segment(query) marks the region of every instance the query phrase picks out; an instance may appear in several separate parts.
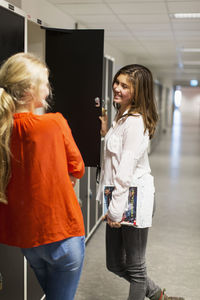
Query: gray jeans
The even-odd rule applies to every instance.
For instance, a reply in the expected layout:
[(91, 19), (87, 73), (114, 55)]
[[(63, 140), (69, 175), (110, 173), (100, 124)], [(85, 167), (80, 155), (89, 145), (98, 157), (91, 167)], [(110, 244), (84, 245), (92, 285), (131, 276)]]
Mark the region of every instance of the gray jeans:
[(106, 230), (106, 261), (108, 270), (114, 273), (130, 282), (129, 300), (144, 300), (145, 296), (149, 298), (153, 296), (157, 292), (160, 290), (160, 287), (158, 286), (147, 276), (145, 260), (145, 256), (148, 234), (148, 228), (141, 229), (123, 225), (121, 228), (111, 228), (107, 223)]

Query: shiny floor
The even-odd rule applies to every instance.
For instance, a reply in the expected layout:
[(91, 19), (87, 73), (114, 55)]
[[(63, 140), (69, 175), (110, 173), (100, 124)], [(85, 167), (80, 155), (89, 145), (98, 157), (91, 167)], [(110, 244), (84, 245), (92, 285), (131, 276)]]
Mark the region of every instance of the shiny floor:
[[(174, 115), (174, 123), (172, 129), (169, 128), (162, 137), (154, 152), (150, 156), (150, 161), (153, 175), (155, 176), (156, 194), (156, 213), (154, 217), (153, 226), (150, 230), (147, 251), (147, 269), (150, 277), (163, 288), (166, 287), (168, 295), (180, 296), (185, 297), (185, 300), (200, 300), (200, 115), (196, 114), (192, 111), (189, 112), (177, 110)], [(127, 282), (106, 270), (105, 263), (105, 224), (101, 224), (87, 245), (85, 262), (81, 279), (77, 294), (75, 300), (127, 300), (129, 287)]]

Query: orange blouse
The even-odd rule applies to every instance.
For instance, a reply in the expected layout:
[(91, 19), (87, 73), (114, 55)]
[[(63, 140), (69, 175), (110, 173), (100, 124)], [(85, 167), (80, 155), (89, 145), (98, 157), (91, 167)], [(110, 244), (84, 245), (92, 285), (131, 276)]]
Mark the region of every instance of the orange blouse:
[(74, 236), (80, 236), (84, 235), (84, 224), (81, 209), (75, 194), (69, 175), (70, 174), (77, 178), (81, 178), (84, 173), (84, 162), (72, 136), (68, 123), (60, 113), (50, 113), (42, 115), (35, 115), (32, 113), (16, 113), (14, 116), (14, 124), (11, 137), (11, 178), (7, 188), (7, 194), (8, 204), (0, 203), (0, 243), (2, 243), (23, 248), (29, 248), (57, 241)]

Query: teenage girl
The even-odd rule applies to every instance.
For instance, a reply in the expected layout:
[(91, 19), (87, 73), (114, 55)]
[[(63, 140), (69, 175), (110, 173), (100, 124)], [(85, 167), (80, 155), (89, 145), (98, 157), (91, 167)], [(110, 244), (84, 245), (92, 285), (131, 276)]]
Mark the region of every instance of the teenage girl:
[(48, 78), (49, 72), (45, 64), (31, 54), (18, 53), (7, 60), (0, 69), (0, 171), (0, 243), (20, 247), (23, 253), (31, 265), (44, 292), (47, 300), (73, 300), (79, 280), (82, 268), (85, 248), (84, 239), (84, 225), (81, 210), (73, 188), (77, 178), (81, 178), (84, 173), (84, 162), (72, 136), (68, 123), (60, 113), (49, 113), (42, 115), (34, 114), (35, 108), (46, 107), (46, 99), (50, 92), (50, 88)]
[[(98, 200), (102, 199), (103, 190), (105, 186), (115, 186), (112, 195), (112, 199), (109, 204), (108, 211), (104, 218), (107, 222), (106, 231), (106, 257), (108, 270), (114, 273), (130, 282), (129, 300), (144, 300), (146, 296), (152, 300), (183, 300), (183, 298), (173, 297), (168, 297), (147, 275), (145, 260), (145, 256), (148, 233), (148, 229), (152, 224), (152, 219), (154, 203), (154, 183), (149, 163), (148, 154), (149, 139), (153, 137), (155, 130), (158, 117), (154, 100), (153, 89), (153, 78), (150, 70), (143, 66), (135, 64), (123, 67), (118, 71), (114, 77), (112, 86), (114, 95), (113, 102), (116, 109), (116, 116), (110, 129), (107, 133), (107, 117), (100, 117), (102, 124), (101, 133), (105, 138), (104, 161), (102, 169), (100, 184), (97, 196)], [(121, 224), (124, 212), (128, 209), (128, 202), (129, 188), (137, 187), (137, 212), (136, 223), (131, 226)]]

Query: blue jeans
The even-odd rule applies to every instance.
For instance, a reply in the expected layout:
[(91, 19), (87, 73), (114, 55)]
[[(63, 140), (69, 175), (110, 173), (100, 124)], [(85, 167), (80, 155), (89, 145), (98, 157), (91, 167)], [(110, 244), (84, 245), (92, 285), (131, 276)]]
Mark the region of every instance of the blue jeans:
[(79, 237), (72, 237), (67, 239), (52, 243), (31, 248), (21, 249), (24, 255), (30, 264), (35, 273), (38, 280), (46, 296), (46, 300), (73, 300), (77, 289), (82, 269), (85, 251), (85, 236)]
[(145, 258), (146, 249), (148, 233), (148, 228), (143, 228), (141, 229), (123, 225), (121, 228), (111, 228), (107, 223), (106, 228), (106, 258), (107, 266), (108, 270), (114, 273), (130, 282), (129, 300), (144, 300), (146, 295), (146, 297), (150, 298), (158, 292), (161, 291), (159, 286), (158, 286), (147, 276)]

